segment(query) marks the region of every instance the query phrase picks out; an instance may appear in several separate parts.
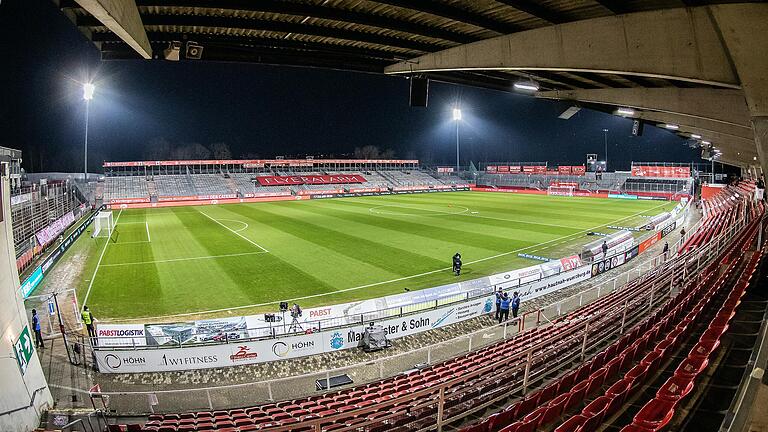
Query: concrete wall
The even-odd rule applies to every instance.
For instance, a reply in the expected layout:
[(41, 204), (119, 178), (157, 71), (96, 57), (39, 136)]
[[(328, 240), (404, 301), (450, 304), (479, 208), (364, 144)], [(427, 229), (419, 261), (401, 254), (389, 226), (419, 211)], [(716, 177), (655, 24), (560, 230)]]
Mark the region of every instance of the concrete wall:
[(32, 431), (38, 426), (42, 411), (51, 406), (53, 401), (36, 351), (33, 356), (23, 377), (14, 355), (13, 344), (25, 326), (30, 325), (24, 309), (23, 300), (19, 293), (19, 280), (16, 268), (11, 222), (9, 179), (3, 176), (0, 180), (0, 201), (2, 201), (2, 221), (0, 221), (0, 432)]

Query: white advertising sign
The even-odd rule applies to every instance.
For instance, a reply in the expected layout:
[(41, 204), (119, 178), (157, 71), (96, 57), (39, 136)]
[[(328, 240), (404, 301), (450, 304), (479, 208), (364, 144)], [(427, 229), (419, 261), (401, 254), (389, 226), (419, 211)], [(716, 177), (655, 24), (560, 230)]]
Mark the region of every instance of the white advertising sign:
[[(95, 350), (99, 371), (106, 373), (121, 373), (152, 372), (214, 368), (273, 361), (289, 358), (293, 358), (358, 347), (366, 326), (360, 325), (351, 327), (312, 334), (233, 344), (201, 345), (179, 348), (140, 350)], [(394, 339), (445, 326), (492, 312), (494, 296), (487, 296), (468, 302), (444, 307), (402, 317), (386, 319), (376, 323), (383, 326), (389, 338)]]
[(143, 324), (97, 324), (96, 326), (99, 345), (108, 347), (131, 346), (146, 346), (145, 328)]

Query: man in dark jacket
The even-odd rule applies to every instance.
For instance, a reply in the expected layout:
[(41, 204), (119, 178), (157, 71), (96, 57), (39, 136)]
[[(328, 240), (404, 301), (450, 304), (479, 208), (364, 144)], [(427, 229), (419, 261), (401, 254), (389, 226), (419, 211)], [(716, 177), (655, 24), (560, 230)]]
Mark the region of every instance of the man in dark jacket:
[(503, 295), (503, 291), (500, 289), (496, 292), (495, 297), (496, 310), (495, 315), (495, 320), (499, 320), (501, 304), (502, 299)]
[(609, 248), (606, 241), (604, 241), (601, 248), (603, 253), (603, 258), (607, 258), (608, 248), (609, 250)]
[(663, 253), (664, 261), (668, 260), (669, 248), (668, 242), (665, 242), (663, 249)]
[(520, 305), (520, 298), (518, 292), (514, 292), (513, 295), (511, 302), (511, 307), (513, 318), (517, 318)]
[(453, 257), (452, 259), (453, 263), (453, 271), (456, 276), (460, 275), (462, 265), (461, 256), (459, 252), (457, 252)]

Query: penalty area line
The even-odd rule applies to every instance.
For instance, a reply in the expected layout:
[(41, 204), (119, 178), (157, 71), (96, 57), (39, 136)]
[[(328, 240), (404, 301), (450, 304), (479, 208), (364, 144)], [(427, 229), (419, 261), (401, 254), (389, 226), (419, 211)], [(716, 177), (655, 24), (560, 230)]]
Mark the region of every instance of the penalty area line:
[(202, 260), (222, 258), (244, 256), (264, 254), (268, 252), (262, 251), (252, 252), (229, 254), (205, 256), (197, 257), (179, 258), (149, 261), (131, 262), (107, 264), (102, 265), (101, 267), (112, 267), (138, 265), (178, 262), (187, 261)]
[[(371, 283), (359, 286), (321, 293), (287, 299), (282, 299), (263, 303), (211, 310), (184, 313), (150, 317), (142, 317), (123, 319), (118, 320), (121, 322), (144, 321), (148, 319), (161, 319), (190, 316), (201, 315), (246, 309), (273, 305), (280, 301), (284, 301), (291, 302), (321, 297), (373, 287), (416, 278), (450, 270), (451, 266), (439, 269), (389, 280)], [(535, 248), (561, 240), (576, 236), (596, 229), (605, 226), (606, 223), (574, 233), (553, 239), (549, 241), (540, 243), (492, 256), (483, 258), (465, 263), (465, 265), (486, 261)], [(652, 211), (667, 204), (665, 204), (633, 214), (607, 223), (608, 224), (614, 224), (646, 212)]]
[[(86, 305), (98, 271), (99, 269), (104, 255), (110, 242), (110, 237), (107, 237), (106, 241), (98, 260), (90, 281), (88, 287), (87, 291), (82, 303), (84, 307)], [(115, 221), (113, 228), (113, 232), (119, 221), (121, 215), (123, 211), (122, 207)]]

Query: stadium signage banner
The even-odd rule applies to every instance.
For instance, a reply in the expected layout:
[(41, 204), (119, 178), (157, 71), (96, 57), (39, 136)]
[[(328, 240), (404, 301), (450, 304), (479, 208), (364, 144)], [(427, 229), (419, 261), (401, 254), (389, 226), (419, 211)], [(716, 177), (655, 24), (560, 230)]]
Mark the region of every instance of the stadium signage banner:
[(620, 199), (637, 200), (638, 196), (637, 195), (623, 194), (613, 194), (609, 193), (607, 198)]
[(276, 186), (291, 185), (314, 184), (340, 184), (361, 183), (365, 183), (366, 179), (360, 175), (315, 175), (311, 176), (259, 176), (254, 178), (263, 186)]
[(99, 339), (99, 345), (105, 347), (128, 346), (146, 346), (145, 326), (142, 324), (97, 324), (97, 336)]
[[(310, 334), (263, 340), (238, 343), (194, 346), (183, 348), (167, 348), (132, 350), (96, 350), (95, 355), (99, 371), (103, 373), (122, 373), (155, 372), (201, 369), (260, 363), (319, 354), (358, 347), (367, 325), (357, 325), (349, 327)], [(462, 304), (452, 305), (407, 316), (385, 319), (374, 323), (383, 327), (389, 338), (394, 339), (442, 327), (492, 312), (494, 305), (494, 295), (489, 295)]]
[(523, 302), (532, 300), (586, 280), (592, 277), (592, 272), (589, 266), (585, 266), (572, 270), (566, 271), (551, 277), (545, 278), (523, 286), (515, 288)]
[(647, 177), (670, 178), (687, 178), (691, 177), (690, 167), (676, 166), (644, 166), (637, 165), (632, 166), (631, 173), (632, 177)]
[(614, 268), (618, 267), (622, 265), (626, 262), (626, 258), (625, 253), (621, 253), (608, 259), (593, 263), (591, 271), (592, 276), (596, 276), (600, 274), (604, 273)]
[(452, 167), (438, 167), (437, 170), (438, 173), (450, 173), (454, 172), (454, 168)]
[(36, 233), (36, 237), (39, 245), (43, 246), (46, 245), (52, 241), (76, 220), (74, 214), (71, 210), (45, 228)]

